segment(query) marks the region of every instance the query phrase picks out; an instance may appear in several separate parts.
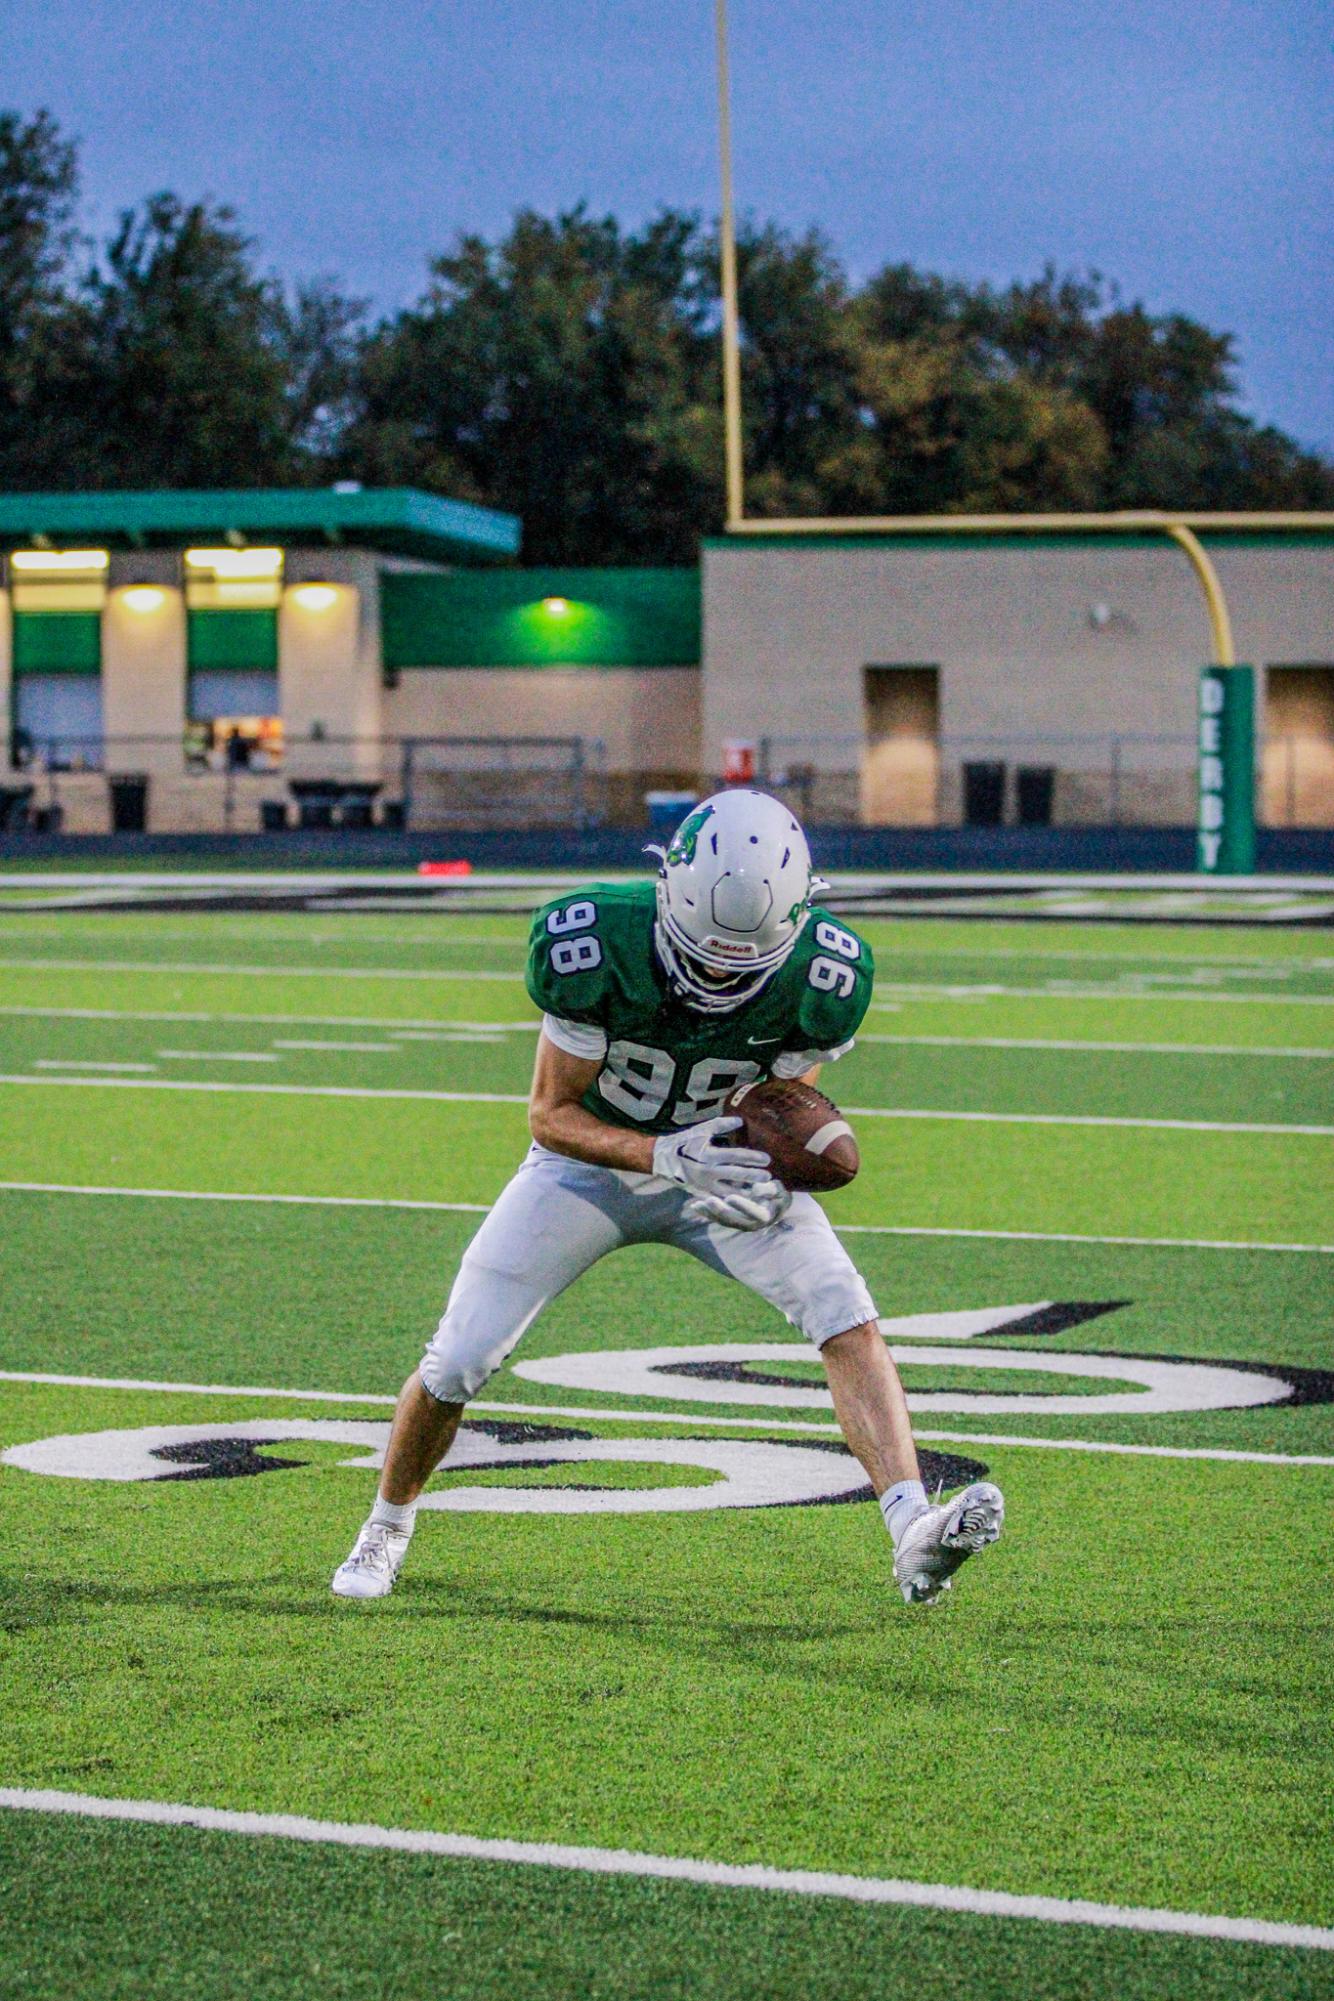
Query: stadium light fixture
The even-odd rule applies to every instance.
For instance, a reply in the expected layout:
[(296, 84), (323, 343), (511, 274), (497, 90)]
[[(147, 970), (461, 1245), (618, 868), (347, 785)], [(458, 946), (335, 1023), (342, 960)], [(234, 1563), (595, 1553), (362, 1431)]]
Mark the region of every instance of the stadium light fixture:
[(184, 560), (187, 570), (207, 574), (220, 581), (254, 581), (274, 579), (281, 573), (283, 562), (283, 550), (272, 547), (214, 547), (185, 549)]
[(32, 549), (13, 551), (10, 558), (12, 570), (26, 577), (50, 577), (106, 573), (109, 565), (109, 553), (105, 550), (94, 549), (61, 551)]
[(337, 601), (338, 592), (335, 586), (326, 583), (310, 582), (296, 586), (291, 595), (303, 609), (318, 613), (331, 609)]
[(166, 601), (166, 592), (157, 586), (140, 584), (127, 587), (121, 594), (122, 601), (128, 610), (137, 614), (146, 615), (159, 611)]
[(545, 597), (542, 601), (542, 608), (547, 615), (554, 618), (565, 618), (569, 613), (571, 608), (569, 600), (562, 596), (555, 595)]

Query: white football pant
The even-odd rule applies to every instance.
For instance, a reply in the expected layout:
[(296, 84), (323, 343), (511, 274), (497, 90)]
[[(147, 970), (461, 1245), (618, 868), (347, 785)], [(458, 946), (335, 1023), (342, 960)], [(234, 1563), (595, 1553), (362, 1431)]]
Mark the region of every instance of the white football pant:
[(461, 1404), (472, 1398), (506, 1359), (543, 1308), (604, 1255), (631, 1244), (668, 1243), (748, 1286), (776, 1308), (818, 1348), (832, 1337), (878, 1317), (868, 1289), (818, 1203), (808, 1194), (797, 1194), (783, 1219), (764, 1229), (745, 1233), (683, 1216), (688, 1190), (658, 1177), (578, 1162), (534, 1144), (471, 1242), (463, 1258), (449, 1301), (421, 1365), (421, 1382), (439, 1400)]

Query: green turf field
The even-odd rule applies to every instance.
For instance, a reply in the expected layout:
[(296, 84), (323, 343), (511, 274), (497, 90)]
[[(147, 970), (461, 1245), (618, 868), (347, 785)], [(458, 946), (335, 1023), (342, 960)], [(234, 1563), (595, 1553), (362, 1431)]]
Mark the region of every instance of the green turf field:
[[(349, 1607), (326, 1588), (367, 1506), (390, 1402), (436, 1319), (463, 1246), (520, 1156), (535, 1029), (521, 979), (524, 923), (480, 914), (34, 911), (12, 900), (0, 915), (0, 1509), (0, 1788), (245, 1812), (1196, 1914), (1200, 1937), (444, 1855), (387, 1852), (40, 1811), (0, 1811), (0, 1994), (23, 1997), (516, 1996), (774, 1997), (1307, 1996), (1334, 1991), (1334, 1952), (1207, 1934), (1219, 1918), (1332, 1928), (1330, 1513), (1334, 1494), (1334, 948), (1324, 930), (867, 920), (881, 979), (859, 1048), (825, 1080), (857, 1122), (864, 1169), (830, 1210), (871, 1280), (938, 1476), (1001, 1481), (1008, 1532), (934, 1612), (907, 1611), (892, 1587), (889, 1544), (796, 1336), (757, 1300), (669, 1250), (639, 1249), (606, 1261), (552, 1308), (474, 1406), (473, 1470), (442, 1471), (393, 1599)], [(726, 1345), (720, 1376), (666, 1373), (643, 1351)], [(770, 1505), (727, 1505), (749, 1467)], [(783, 1344), (752, 1367), (734, 1344)]]

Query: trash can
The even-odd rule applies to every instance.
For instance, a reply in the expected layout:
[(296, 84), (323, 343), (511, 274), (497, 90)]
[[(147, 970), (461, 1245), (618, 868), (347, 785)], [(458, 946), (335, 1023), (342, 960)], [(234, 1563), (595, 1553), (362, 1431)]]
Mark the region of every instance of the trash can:
[(964, 824), (971, 826), (998, 826), (1003, 823), (1006, 768), (1005, 762), (987, 760), (964, 763), (962, 768), (964, 800)]
[(109, 777), (111, 824), (113, 833), (141, 833), (146, 830), (149, 781), (147, 774), (123, 774)]
[(1055, 768), (1050, 766), (1020, 766), (1017, 770), (1016, 779), (1018, 823), (1022, 825), (1049, 826), (1052, 820)]
[(661, 839), (668, 839), (697, 802), (698, 795), (691, 791), (647, 791), (644, 796), (650, 834)]

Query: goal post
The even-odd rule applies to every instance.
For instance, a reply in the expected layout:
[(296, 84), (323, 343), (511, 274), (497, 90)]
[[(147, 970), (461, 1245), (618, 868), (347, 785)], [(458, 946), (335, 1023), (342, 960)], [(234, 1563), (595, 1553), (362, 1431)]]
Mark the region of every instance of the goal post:
[(1250, 874), (1255, 866), (1254, 760), (1254, 671), (1250, 665), (1210, 665), (1202, 669), (1199, 682), (1197, 863), (1202, 873)]

